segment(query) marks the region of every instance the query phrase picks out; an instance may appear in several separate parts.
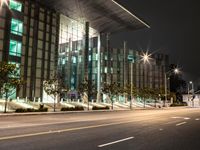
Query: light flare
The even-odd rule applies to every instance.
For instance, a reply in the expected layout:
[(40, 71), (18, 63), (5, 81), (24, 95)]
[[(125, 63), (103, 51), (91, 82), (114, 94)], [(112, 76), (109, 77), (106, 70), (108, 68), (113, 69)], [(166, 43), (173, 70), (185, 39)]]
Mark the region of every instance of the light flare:
[(146, 63), (150, 63), (151, 55), (151, 53), (150, 55), (147, 51), (146, 53), (142, 53), (144, 54), (140, 57), (143, 59), (141, 59), (144, 63), (148, 62)]

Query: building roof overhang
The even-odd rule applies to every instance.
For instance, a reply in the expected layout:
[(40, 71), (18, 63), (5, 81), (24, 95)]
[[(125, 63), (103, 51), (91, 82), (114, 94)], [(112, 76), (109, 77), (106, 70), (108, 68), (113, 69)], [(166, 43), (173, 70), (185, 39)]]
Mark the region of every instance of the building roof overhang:
[(114, 0), (36, 0), (40, 3), (50, 8), (55, 10), (60, 13), (75, 20), (79, 21), (84, 19), (84, 20), (89, 22), (91, 27), (102, 33), (111, 33), (118, 32), (122, 30), (136, 30), (144, 28), (149, 28), (151, 27), (137, 17), (136, 16)]

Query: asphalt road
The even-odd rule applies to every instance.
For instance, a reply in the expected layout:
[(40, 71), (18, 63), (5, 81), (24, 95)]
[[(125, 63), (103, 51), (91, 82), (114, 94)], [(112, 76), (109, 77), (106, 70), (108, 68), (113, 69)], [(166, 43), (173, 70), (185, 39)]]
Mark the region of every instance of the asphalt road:
[(178, 109), (144, 110), (127, 111), (105, 112), (79, 113), (66, 114), (46, 115), (11, 116), (7, 116), (0, 117), (0, 150), (200, 150), (200, 108), (176, 108)]

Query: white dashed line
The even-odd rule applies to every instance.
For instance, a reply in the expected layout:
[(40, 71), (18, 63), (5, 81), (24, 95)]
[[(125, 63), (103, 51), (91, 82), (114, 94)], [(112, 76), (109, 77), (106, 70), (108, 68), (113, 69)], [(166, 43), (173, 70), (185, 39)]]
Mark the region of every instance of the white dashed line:
[(194, 119), (197, 121), (200, 120), (199, 118)]
[(188, 123), (186, 122), (182, 122), (177, 124), (175, 125), (178, 126)]
[(135, 137), (130, 137), (123, 139), (111, 142), (104, 144), (98, 146), (99, 148), (111, 145), (125, 141), (133, 139)]

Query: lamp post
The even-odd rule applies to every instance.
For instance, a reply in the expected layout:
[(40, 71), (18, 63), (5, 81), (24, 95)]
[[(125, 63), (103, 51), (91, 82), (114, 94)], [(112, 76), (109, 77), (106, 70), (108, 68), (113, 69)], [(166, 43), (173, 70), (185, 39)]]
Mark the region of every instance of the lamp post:
[(164, 88), (165, 95), (164, 93), (165, 98), (164, 101), (164, 105), (163, 106), (165, 107), (167, 99), (167, 74), (169, 74), (173, 72), (176, 74), (180, 73), (178, 72), (180, 71), (176, 68), (174, 69), (164, 73), (164, 83), (165, 87), (164, 85), (165, 90)]
[(133, 93), (132, 95), (133, 89), (133, 66), (134, 60), (133, 55), (128, 55), (128, 61), (132, 62), (131, 63), (131, 94), (130, 105), (130, 109), (132, 109), (132, 103)]
[(131, 96), (130, 105), (130, 109), (132, 109), (132, 105), (133, 91), (133, 68), (134, 58), (131, 63)]
[[(132, 103), (133, 95), (133, 65), (135, 61), (136, 60), (138, 59), (134, 59), (133, 55), (130, 55), (129, 54), (128, 59), (131, 63), (131, 96), (130, 105), (130, 109), (132, 109), (132, 105), (133, 101)], [(144, 54), (140, 56), (142, 57), (141, 62), (142, 60), (144, 64), (148, 62), (149, 63), (150, 58), (151, 54), (149, 54), (146, 52), (147, 53), (142, 53)]]
[(192, 85), (192, 105), (194, 108), (194, 85), (192, 81), (188, 82)]

